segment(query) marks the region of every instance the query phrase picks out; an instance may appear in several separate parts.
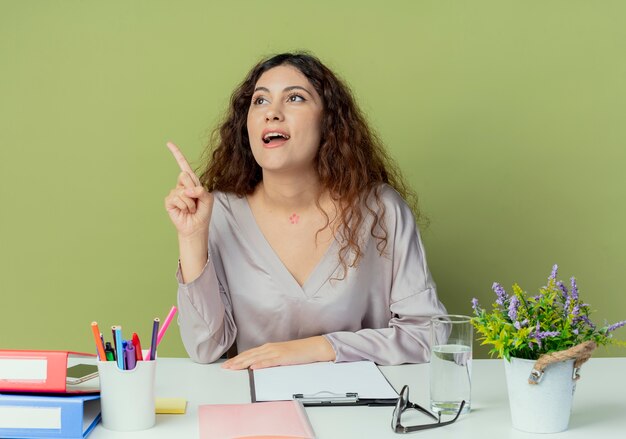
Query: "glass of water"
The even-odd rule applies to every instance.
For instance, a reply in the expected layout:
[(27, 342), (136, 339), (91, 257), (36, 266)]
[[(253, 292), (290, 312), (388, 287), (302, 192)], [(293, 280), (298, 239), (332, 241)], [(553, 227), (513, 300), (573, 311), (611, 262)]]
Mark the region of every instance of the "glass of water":
[(473, 330), (470, 317), (461, 315), (439, 315), (431, 318), (431, 346), (432, 350), (430, 365), (430, 405), (432, 411), (444, 414), (456, 414), (463, 400), (466, 402), (462, 413), (469, 412), (471, 404), (471, 373)]

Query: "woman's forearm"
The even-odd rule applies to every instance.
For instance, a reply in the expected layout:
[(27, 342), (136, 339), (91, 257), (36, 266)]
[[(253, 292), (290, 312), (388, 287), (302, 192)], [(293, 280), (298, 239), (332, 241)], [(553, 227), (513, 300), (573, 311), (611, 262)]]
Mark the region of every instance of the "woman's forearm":
[(197, 236), (184, 237), (179, 235), (178, 239), (179, 243), (179, 252), (181, 267), (181, 274), (185, 283), (191, 282), (199, 277), (203, 270), (208, 260), (208, 233), (202, 233)]

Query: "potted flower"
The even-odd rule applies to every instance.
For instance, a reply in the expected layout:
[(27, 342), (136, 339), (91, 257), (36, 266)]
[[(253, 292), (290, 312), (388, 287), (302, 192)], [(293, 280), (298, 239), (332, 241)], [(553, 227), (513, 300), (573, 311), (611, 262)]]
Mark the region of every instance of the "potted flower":
[(499, 283), (492, 284), (497, 298), (490, 311), (482, 308), (474, 297), (472, 304), (475, 316), (472, 321), (483, 344), (493, 346), (489, 354), (505, 359), (505, 369), (513, 427), (520, 430), (538, 433), (550, 433), (566, 430), (568, 425), (572, 399), (579, 368), (591, 355), (596, 346), (617, 343), (612, 337), (613, 331), (626, 324), (626, 320), (610, 325), (599, 327), (590, 320), (591, 307), (581, 300), (575, 277), (571, 278), (569, 286), (557, 280), (557, 265), (554, 265), (546, 286), (542, 287), (537, 295), (531, 297), (516, 284), (509, 295)]

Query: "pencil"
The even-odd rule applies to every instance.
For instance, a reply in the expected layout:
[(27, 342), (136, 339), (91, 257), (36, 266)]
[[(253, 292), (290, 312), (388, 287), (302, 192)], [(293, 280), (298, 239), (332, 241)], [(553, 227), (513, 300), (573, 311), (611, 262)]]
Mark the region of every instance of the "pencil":
[(95, 322), (95, 321), (91, 323), (92, 330), (96, 344), (98, 355), (100, 361), (106, 361), (106, 356), (105, 352), (97, 322)]
[(113, 342), (113, 346), (115, 350), (117, 356), (117, 343), (115, 331), (116, 326), (114, 325), (112, 326), (111, 327)]
[(151, 339), (152, 344), (150, 349), (148, 353), (147, 359), (151, 361), (156, 359), (157, 339), (158, 331), (160, 320), (159, 318), (155, 318), (153, 323), (152, 340)]
[(115, 327), (116, 353), (117, 362), (119, 370), (124, 370), (124, 353), (122, 339), (122, 327), (119, 325), (115, 326)]
[(173, 318), (177, 310), (177, 306), (172, 306), (172, 307), (159, 331), (157, 339), (157, 346), (159, 345)]

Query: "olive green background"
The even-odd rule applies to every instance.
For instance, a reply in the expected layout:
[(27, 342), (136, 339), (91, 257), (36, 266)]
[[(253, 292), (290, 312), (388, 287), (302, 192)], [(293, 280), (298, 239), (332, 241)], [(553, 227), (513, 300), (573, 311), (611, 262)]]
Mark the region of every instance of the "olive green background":
[[(176, 142), (196, 165), (209, 133), (225, 110), (232, 90), (261, 56), (304, 48), (316, 54), (350, 84), (361, 106), (418, 193), (430, 226), (423, 230), (429, 264), (437, 282), (441, 299), (452, 313), (469, 313), (472, 296), (486, 306), (494, 300), (491, 285), (496, 280), (509, 287), (515, 281), (531, 292), (544, 285), (553, 263), (561, 265), (560, 278), (577, 277), (583, 299), (595, 308), (594, 320), (601, 324), (626, 319), (624, 283), (626, 236), (626, 122), (626, 3), (619, 1), (414, 1), (394, 2), (332, 1), (36, 1), (0, 0), (0, 348), (94, 350), (89, 325), (95, 319), (106, 329), (114, 323), (139, 333), (147, 345), (152, 317), (164, 317), (175, 300), (176, 236), (163, 208), (163, 200), (177, 177), (177, 166), (164, 145), (169, 138)], [(161, 343), (162, 356), (186, 356), (175, 324)], [(600, 349), (597, 355), (624, 356), (626, 349)], [(615, 334), (626, 339), (623, 328)]]

